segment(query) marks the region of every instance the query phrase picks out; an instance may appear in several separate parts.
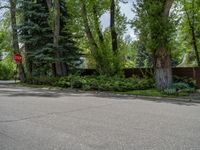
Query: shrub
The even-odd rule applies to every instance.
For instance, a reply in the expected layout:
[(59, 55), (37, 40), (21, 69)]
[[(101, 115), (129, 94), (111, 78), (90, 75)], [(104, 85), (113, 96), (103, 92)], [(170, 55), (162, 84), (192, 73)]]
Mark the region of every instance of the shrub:
[(59, 78), (49, 78), (45, 77), (35, 78), (29, 78), (27, 79), (27, 83), (33, 84), (37, 84), (42, 85), (42, 84), (56, 86), (64, 88), (76, 88), (84, 90), (89, 90), (108, 91), (113, 91), (124, 92), (134, 90), (138, 90), (149, 89), (154, 87), (154, 80), (153, 80), (149, 78), (140, 78), (136, 77), (128, 78), (113, 77), (101, 76), (78, 76), (70, 75), (70, 76)]
[(12, 62), (11, 58), (6, 58), (6, 59), (0, 62), (0, 80), (8, 80), (13, 79), (15, 70), (16, 70), (16, 65)]
[(183, 83), (188, 84), (191, 88), (195, 88), (196, 86), (196, 81), (194, 79), (186, 77), (182, 77), (174, 76), (174, 82), (177, 83)]
[(138, 89), (146, 89), (154, 87), (154, 82), (152, 79), (146, 78), (139, 78), (135, 77), (126, 79), (124, 78), (115, 77), (99, 76), (87, 76), (83, 77), (77, 76), (70, 76), (62, 78), (57, 82), (57, 84), (58, 86), (66, 88), (68, 87), (77, 88), (84, 90), (90, 90), (109, 91), (128, 91)]
[(53, 77), (26, 77), (25, 83), (34, 84), (39, 85), (43, 85), (56, 86), (58, 81), (59, 81), (59, 78)]
[(176, 89), (174, 88), (167, 88), (169, 89), (165, 89), (164, 92), (163, 90), (164, 94), (171, 95), (176, 95), (177, 93)]
[(178, 90), (186, 89), (190, 88), (189, 84), (182, 82), (178, 82), (180, 83), (175, 83), (171, 86), (175, 89)]
[(191, 87), (190, 86), (189, 84), (182, 82), (177, 82), (179, 83), (174, 83), (171, 88), (165, 89), (163, 92), (168, 95), (178, 95), (180, 93), (191, 93), (195, 91), (195, 88)]

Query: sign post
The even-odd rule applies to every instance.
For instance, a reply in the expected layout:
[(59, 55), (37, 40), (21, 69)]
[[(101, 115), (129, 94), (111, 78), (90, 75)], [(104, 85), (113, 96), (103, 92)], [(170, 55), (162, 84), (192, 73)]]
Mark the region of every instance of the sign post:
[(21, 54), (17, 53), (14, 55), (14, 60), (17, 65), (16, 68), (16, 72), (14, 76), (15, 83), (16, 83), (17, 77), (17, 71), (19, 68), (19, 66), (22, 62), (22, 58)]
[(16, 63), (18, 65), (22, 63), (22, 58), (21, 54), (17, 53), (14, 55), (15, 64)]

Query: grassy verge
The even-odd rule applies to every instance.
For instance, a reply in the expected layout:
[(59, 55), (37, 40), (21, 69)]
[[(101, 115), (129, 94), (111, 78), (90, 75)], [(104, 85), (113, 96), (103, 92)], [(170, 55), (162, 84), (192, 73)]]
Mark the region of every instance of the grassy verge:
[(185, 97), (190, 95), (189, 93), (185, 92), (179, 93), (175, 95), (168, 95), (162, 92), (155, 89), (150, 89), (146, 90), (137, 90), (125, 92), (113, 92), (116, 94), (121, 94), (134, 95), (145, 96), (160, 97)]
[[(175, 95), (168, 95), (163, 92), (159, 91), (155, 89), (148, 89), (146, 90), (134, 90), (126, 92), (113, 92), (111, 93), (118, 94), (134, 95), (140, 96), (144, 96), (159, 97), (167, 97), (171, 98), (182, 97), (186, 97), (190, 96), (190, 93), (184, 92), (179, 93)], [(45, 85), (38, 85), (23, 83), (18, 83), (18, 85), (26, 87), (35, 88), (39, 88), (54, 89), (60, 89), (60, 87), (51, 86)], [(63, 88), (66, 89), (70, 89), (68, 88)], [(200, 89), (198, 92), (200, 93)], [(111, 92), (110, 90), (109, 92)]]
[(58, 87), (47, 85), (39, 85), (35, 84), (21, 83), (17, 83), (18, 86), (28, 87), (33, 88), (40, 88), (53, 89), (60, 88)]

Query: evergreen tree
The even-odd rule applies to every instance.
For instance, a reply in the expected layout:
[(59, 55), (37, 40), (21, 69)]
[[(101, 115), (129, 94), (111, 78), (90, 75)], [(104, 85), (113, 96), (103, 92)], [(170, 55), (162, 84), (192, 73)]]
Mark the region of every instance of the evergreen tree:
[[(64, 1), (60, 3), (61, 14), (60, 23), (61, 21), (60, 34), (58, 48), (55, 48), (53, 44), (53, 33), (51, 25), (55, 22), (51, 19), (53, 12), (48, 10), (48, 6), (47, 5), (46, 0), (22, 0), (21, 2), (20, 9), (22, 10), (23, 18), (20, 28), (20, 36), (25, 48), (27, 59), (28, 72), (32, 75), (56, 75), (56, 68), (55, 62), (60, 62), (62, 69), (63, 74), (61, 75), (66, 75), (71, 69), (77, 67), (81, 63), (80, 58), (81, 54), (80, 49), (75, 46), (76, 44), (74, 40), (73, 35), (67, 27), (71, 20), (67, 12)], [(57, 51), (59, 51), (59, 58), (56, 54)]]
[(45, 0), (21, 0), (20, 3), (20, 9), (22, 13), (23, 19), (22, 19), (20, 27), (19, 26), (20, 32), (20, 37), (21, 41), (24, 45), (25, 52), (27, 65), (29, 74), (32, 75), (39, 75), (46, 74), (50, 70), (44, 69), (43, 71), (40, 69), (45, 68), (50, 68), (48, 67), (47, 67), (52, 60), (52, 51), (51, 47), (50, 47), (53, 40), (52, 39), (52, 33), (49, 26), (48, 21), (48, 9)]
[(60, 4), (61, 16), (60, 20), (61, 18), (60, 36), (59, 45), (59, 49), (61, 53), (61, 58), (58, 58), (61, 60), (62, 64), (65, 68), (68, 73), (69, 73), (69, 71), (75, 68), (76, 68), (82, 63), (80, 57), (82, 56), (81, 51), (76, 45), (75, 38), (72, 33), (71, 34), (70, 28), (72, 24), (72, 19), (68, 12), (67, 13), (66, 3), (63, 1), (62, 0)]

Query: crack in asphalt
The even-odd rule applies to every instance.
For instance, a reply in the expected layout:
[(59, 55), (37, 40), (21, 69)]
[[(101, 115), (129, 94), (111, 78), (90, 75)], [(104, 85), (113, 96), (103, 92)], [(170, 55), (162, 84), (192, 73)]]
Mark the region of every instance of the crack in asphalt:
[(98, 106), (88, 107), (77, 109), (69, 111), (61, 112), (56, 112), (48, 113), (43, 115), (33, 116), (23, 118), (10, 120), (0, 120), (0, 123), (8, 123), (17, 122), (24, 121), (32, 119), (36, 119), (45, 117), (55, 115), (61, 114), (65, 114), (75, 112), (80, 112), (86, 110), (96, 109), (101, 108), (107, 106), (113, 105), (115, 103), (111, 103), (107, 104)]
[(2, 132), (0, 132), (0, 135), (2, 135), (14, 141), (16, 141), (16, 139)]

